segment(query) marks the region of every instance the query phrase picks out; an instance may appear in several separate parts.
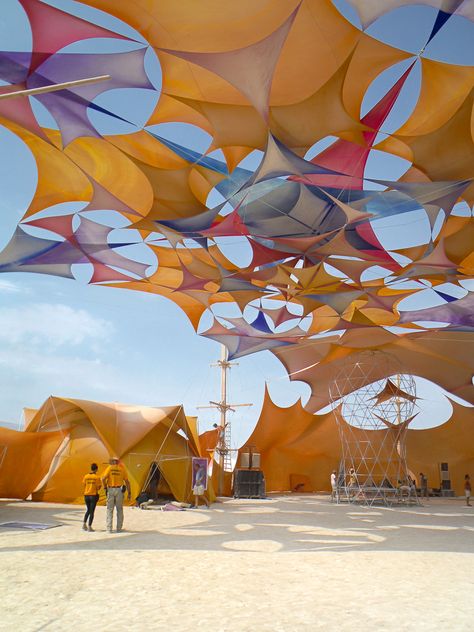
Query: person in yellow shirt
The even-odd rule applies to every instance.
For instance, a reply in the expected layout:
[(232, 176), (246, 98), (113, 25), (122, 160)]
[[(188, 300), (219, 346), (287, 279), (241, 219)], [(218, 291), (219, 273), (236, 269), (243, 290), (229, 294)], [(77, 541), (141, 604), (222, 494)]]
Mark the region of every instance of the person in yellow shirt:
[(113, 517), (114, 508), (116, 509), (117, 519), (117, 532), (122, 531), (123, 523), (123, 486), (125, 486), (128, 494), (128, 501), (131, 497), (131, 493), (130, 484), (126, 470), (119, 462), (118, 457), (114, 456), (108, 461), (110, 463), (102, 475), (102, 483), (107, 496), (107, 503), (106, 526), (108, 532), (112, 533)]
[(99, 496), (99, 491), (101, 487), (101, 480), (97, 473), (98, 467), (96, 463), (92, 463), (89, 474), (85, 475), (83, 479), (84, 493), (84, 498), (87, 510), (85, 514), (82, 528), (86, 531), (95, 531), (92, 527), (95, 509)]

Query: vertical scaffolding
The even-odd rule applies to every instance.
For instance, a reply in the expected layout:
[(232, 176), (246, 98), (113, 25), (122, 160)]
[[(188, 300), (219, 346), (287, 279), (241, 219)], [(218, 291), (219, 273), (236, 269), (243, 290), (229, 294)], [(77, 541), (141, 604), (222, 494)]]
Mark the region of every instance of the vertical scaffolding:
[(416, 404), (416, 385), (412, 376), (402, 371), (397, 360), (391, 356), (379, 351), (369, 351), (358, 354), (355, 361), (346, 362), (330, 386), (330, 397), (333, 404), (341, 441), (341, 458), (338, 480), (338, 499), (368, 505), (376, 503), (391, 504), (395, 502), (418, 502), (414, 484), (409, 475), (406, 458), (406, 434), (409, 424), (416, 415), (414, 411)]

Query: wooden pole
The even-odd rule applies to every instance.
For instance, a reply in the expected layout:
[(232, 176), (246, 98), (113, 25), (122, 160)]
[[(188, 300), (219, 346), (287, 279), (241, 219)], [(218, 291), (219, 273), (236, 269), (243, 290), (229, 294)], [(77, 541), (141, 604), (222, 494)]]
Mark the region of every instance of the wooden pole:
[(0, 100), (16, 97), (34, 96), (40, 94), (66, 89), (67, 89), (108, 80), (112, 77), (109, 75), (102, 75), (94, 77), (77, 80), (35, 88), (3, 93), (0, 94)]

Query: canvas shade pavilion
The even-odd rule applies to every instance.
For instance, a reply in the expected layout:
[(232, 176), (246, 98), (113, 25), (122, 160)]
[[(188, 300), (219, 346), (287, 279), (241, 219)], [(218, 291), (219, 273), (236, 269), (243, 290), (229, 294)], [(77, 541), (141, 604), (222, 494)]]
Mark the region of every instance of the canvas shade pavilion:
[[(156, 463), (173, 496), (180, 501), (191, 501), (191, 469), (192, 457), (201, 455), (195, 419), (186, 417), (182, 405), (159, 408), (54, 397), (50, 397), (29, 421), (23, 434), (43, 436), (60, 436), (60, 446), (50, 460), (49, 468), (30, 490), (33, 500), (50, 502), (83, 503), (82, 477), (89, 471), (91, 461), (99, 464), (99, 473), (103, 472), (111, 455), (117, 455), (127, 470), (131, 486), (133, 500), (147, 484), (151, 465)], [(211, 488), (209, 494), (212, 500), (215, 494)], [(34, 458), (41, 460), (41, 454), (36, 454)]]

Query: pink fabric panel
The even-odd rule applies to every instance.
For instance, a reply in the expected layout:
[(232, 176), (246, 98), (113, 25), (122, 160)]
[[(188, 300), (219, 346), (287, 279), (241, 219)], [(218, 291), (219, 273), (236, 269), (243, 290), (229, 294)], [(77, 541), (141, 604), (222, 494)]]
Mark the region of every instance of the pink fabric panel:
[(51, 55), (67, 45), (80, 40), (92, 38), (107, 38), (130, 39), (106, 29), (64, 12), (37, 0), (19, 0), (29, 19), (33, 36), (33, 49), (34, 53), (31, 63), (30, 71), (32, 71)]

